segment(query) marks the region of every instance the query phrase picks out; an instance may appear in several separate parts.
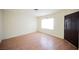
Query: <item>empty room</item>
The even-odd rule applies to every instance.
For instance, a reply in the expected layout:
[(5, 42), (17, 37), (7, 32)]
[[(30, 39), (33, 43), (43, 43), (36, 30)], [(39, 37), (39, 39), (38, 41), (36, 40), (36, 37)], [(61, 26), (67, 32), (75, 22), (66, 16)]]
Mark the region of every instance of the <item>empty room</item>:
[(77, 50), (79, 46), (78, 47), (79, 33), (79, 9), (0, 9), (0, 50)]

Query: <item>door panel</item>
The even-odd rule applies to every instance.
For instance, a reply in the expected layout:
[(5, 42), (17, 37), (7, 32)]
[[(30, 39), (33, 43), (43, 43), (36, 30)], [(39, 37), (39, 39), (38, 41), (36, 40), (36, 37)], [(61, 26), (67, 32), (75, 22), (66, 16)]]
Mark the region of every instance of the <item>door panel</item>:
[(65, 16), (64, 25), (64, 39), (68, 40), (70, 42), (78, 48), (78, 34), (79, 36), (78, 31), (78, 27), (79, 23), (78, 25), (79, 17), (79, 12), (75, 12), (77, 13), (73, 13)]

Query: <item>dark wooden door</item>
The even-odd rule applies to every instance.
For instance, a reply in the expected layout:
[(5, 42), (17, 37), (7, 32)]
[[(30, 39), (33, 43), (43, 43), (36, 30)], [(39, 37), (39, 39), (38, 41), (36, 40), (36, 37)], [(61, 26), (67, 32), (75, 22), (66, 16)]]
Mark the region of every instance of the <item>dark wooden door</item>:
[(78, 36), (78, 49), (79, 47), (79, 17), (77, 23), (77, 24)]
[(65, 16), (64, 25), (64, 39), (68, 40), (70, 42), (77, 47), (78, 47), (78, 24), (79, 16), (79, 12), (75, 12), (77, 13), (73, 13)]

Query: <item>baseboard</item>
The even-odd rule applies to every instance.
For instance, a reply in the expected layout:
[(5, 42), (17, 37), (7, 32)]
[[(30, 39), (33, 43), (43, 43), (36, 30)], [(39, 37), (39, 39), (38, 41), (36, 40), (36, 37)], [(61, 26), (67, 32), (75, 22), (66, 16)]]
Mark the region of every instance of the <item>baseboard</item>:
[(68, 41), (66, 40), (65, 40), (67, 43), (78, 49), (79, 49), (79, 48), (74, 45)]
[(0, 44), (1, 42), (3, 40), (0, 40)]
[(53, 35), (43, 32), (38, 31), (38, 32), (49, 35), (55, 37), (59, 39), (64, 39), (57, 36)]
[(32, 32), (30, 33), (22, 34), (9, 37), (8, 37), (2, 40), (5, 40), (14, 38), (23, 36), (28, 35), (36, 32)]

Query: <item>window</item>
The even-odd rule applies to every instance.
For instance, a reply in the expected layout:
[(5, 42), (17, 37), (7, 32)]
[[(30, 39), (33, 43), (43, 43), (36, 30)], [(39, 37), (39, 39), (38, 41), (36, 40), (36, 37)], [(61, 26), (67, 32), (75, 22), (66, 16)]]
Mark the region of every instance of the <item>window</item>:
[(47, 19), (43, 19), (41, 22), (41, 27), (44, 29), (48, 29), (53, 30), (54, 28), (54, 19), (53, 18), (49, 18)]

